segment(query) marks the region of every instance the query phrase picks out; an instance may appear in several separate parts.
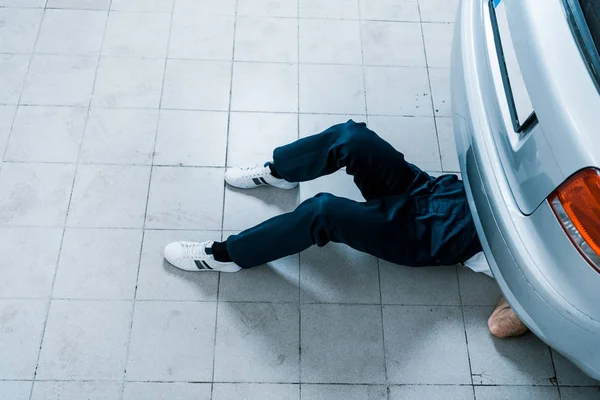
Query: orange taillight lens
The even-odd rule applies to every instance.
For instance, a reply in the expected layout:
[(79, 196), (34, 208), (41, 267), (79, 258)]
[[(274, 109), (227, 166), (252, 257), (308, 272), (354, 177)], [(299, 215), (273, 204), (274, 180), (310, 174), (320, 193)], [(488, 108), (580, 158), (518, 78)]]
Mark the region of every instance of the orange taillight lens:
[(550, 203), (563, 227), (571, 239), (590, 264), (600, 272), (600, 171), (596, 169), (586, 169), (577, 173), (560, 186), (550, 198)]

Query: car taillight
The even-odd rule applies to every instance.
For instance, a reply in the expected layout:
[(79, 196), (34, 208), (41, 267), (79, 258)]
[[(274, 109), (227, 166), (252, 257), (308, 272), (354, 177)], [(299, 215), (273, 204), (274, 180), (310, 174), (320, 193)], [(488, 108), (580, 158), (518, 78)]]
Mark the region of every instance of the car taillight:
[(581, 253), (596, 270), (600, 273), (600, 171), (596, 169), (586, 169), (579, 172), (570, 178), (557, 189), (550, 198), (550, 203), (556, 215), (567, 234)]

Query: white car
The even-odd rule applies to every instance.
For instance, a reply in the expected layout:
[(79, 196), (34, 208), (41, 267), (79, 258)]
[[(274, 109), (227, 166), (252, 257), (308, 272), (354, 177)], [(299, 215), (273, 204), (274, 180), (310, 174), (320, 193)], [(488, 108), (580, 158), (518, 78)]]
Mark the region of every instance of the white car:
[(600, 0), (462, 0), (456, 25), (452, 63), (452, 96), (453, 120), (461, 170), (480, 238), (495, 278), (516, 313), (538, 337), (572, 361), (591, 377), (600, 380), (600, 170)]

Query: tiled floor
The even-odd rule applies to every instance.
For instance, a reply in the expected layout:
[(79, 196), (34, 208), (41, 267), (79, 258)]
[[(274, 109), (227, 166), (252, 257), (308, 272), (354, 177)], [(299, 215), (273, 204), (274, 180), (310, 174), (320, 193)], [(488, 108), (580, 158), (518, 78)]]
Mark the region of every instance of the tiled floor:
[(271, 216), (293, 209), (299, 201), (325, 190), (359, 200), (360, 195), (344, 172), (301, 185), (300, 190), (286, 193), (261, 188), (249, 194), (223, 186), (224, 166), (264, 161), (274, 147), (348, 119), (364, 120), (417, 164), (434, 173), (458, 171), (450, 118), (448, 57), (457, 0), (0, 0), (0, 211), (0, 399), (204, 400), (429, 399), (600, 399), (598, 386), (532, 335), (516, 340), (496, 341), (486, 331), (486, 319), (499, 294), (493, 280), (460, 268), (413, 269), (396, 266), (337, 245), (307, 251), (253, 270), (228, 275), (183, 273), (163, 263), (161, 249), (168, 241), (219, 239)]

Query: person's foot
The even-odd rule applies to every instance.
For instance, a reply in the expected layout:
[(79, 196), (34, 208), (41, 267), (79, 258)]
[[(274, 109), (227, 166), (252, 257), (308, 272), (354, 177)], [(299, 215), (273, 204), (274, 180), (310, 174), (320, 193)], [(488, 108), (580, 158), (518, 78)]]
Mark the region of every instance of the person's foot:
[(182, 241), (171, 243), (166, 246), (164, 250), (164, 256), (167, 261), (174, 266), (180, 269), (188, 271), (207, 271), (236, 272), (242, 268), (232, 262), (222, 262), (216, 261), (212, 253), (213, 241), (200, 242), (188, 242)]
[(249, 189), (258, 187), (268, 185), (283, 189), (293, 189), (298, 186), (298, 183), (290, 182), (273, 176), (269, 167), (269, 163), (262, 165), (257, 165), (249, 167), (232, 167), (227, 169), (225, 173), (225, 179), (228, 184), (234, 187), (244, 189)]
[(529, 330), (525, 324), (523, 323), (512, 309), (504, 297), (503, 295), (499, 300), (494, 310), (488, 320), (488, 327), (490, 332), (495, 336), (499, 338), (517, 337), (525, 334)]

